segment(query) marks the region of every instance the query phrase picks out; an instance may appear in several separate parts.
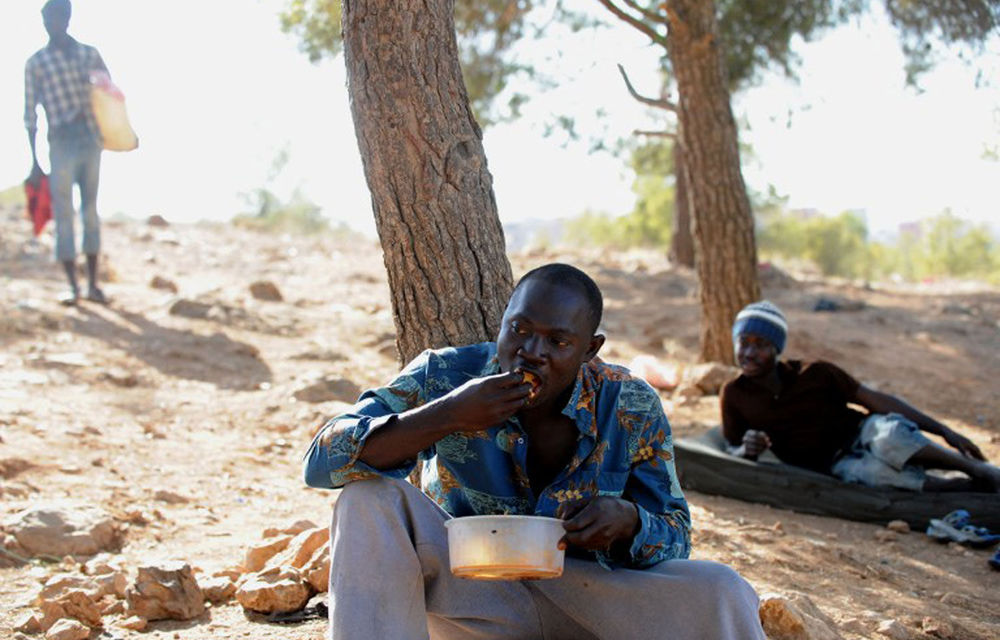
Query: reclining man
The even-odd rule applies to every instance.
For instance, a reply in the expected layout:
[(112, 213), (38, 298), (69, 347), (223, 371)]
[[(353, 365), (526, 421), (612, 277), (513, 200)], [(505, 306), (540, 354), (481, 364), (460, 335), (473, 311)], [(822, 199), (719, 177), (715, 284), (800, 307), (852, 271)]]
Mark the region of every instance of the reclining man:
[[(594, 281), (573, 266), (552, 263), (529, 272), (518, 283), (507, 305), (496, 342), (424, 352), (385, 387), (365, 392), (350, 412), (330, 420), (317, 435), (305, 459), (305, 480), (311, 487), (344, 488), (335, 504), (331, 530), (330, 626), (332, 637), (342, 640), (441, 638), (584, 638), (763, 639), (754, 590), (735, 571), (718, 563), (688, 560), (690, 515), (676, 475), (670, 429), (655, 391), (623, 369), (595, 358), (605, 339), (598, 333), (603, 299)], [(568, 555), (562, 577), (539, 581), (469, 581), (450, 574), (445, 523), (450, 517), (488, 514), (532, 514), (563, 518)], [(423, 492), (403, 481), (418, 461), (421, 465)]]
[[(972, 490), (991, 492), (1000, 490), (1000, 468), (988, 463), (976, 444), (898, 398), (866, 387), (839, 367), (827, 362), (778, 361), (786, 342), (787, 322), (779, 308), (766, 300), (746, 306), (737, 316), (732, 333), (741, 375), (724, 385), (721, 396), (723, 432), (733, 454), (754, 460), (769, 447), (784, 462), (833, 475), (850, 482), (923, 491)], [(968, 477), (946, 478), (926, 474), (925, 469), (958, 470)], [(953, 450), (933, 442), (920, 431), (940, 435)], [(865, 414), (847, 406), (849, 402), (867, 409)]]

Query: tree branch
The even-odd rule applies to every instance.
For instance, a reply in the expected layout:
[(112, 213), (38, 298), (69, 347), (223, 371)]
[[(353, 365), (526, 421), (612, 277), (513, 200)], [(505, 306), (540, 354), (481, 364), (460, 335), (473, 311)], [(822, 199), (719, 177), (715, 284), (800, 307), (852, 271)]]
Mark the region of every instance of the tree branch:
[(623, 0), (627, 6), (640, 13), (647, 19), (658, 23), (667, 24), (667, 19), (666, 14), (661, 15), (646, 9), (637, 4), (634, 0)]
[(654, 42), (662, 46), (666, 47), (666, 37), (658, 33), (652, 27), (624, 11), (621, 7), (617, 6), (612, 0), (596, 0), (613, 14), (621, 20), (648, 36)]
[(635, 99), (642, 103), (659, 108), (671, 111), (676, 113), (679, 107), (672, 101), (662, 98), (651, 98), (640, 95), (634, 88), (628, 77), (626, 72), (620, 63), (617, 66), (629, 92)]
[(652, 137), (658, 137), (671, 139), (676, 141), (678, 138), (677, 132), (667, 131), (660, 131), (638, 130), (633, 130), (633, 135), (642, 135)]

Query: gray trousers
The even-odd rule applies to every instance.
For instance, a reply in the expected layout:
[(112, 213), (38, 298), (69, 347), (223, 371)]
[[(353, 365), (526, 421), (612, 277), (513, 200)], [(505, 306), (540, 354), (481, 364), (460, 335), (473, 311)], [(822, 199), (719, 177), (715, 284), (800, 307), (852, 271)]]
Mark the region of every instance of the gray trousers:
[(667, 638), (674, 640), (764, 640), (756, 593), (746, 581), (726, 565), (704, 561), (670, 560), (645, 570), (603, 569), (596, 562), (567, 558), (561, 578), (536, 581), (478, 581), (456, 578), (450, 573), (445, 522), (450, 516), (418, 489), (401, 480), (375, 479), (348, 483), (335, 503), (331, 529), (330, 630), (333, 640), (506, 639), (559, 640)]

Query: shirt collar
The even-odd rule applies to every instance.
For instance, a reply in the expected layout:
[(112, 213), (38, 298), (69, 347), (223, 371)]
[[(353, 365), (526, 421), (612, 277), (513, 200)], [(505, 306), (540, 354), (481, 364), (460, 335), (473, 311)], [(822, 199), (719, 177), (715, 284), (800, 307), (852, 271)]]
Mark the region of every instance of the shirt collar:
[(55, 46), (50, 39), (45, 48), (50, 52), (74, 52), (79, 46), (79, 42), (75, 40), (72, 36), (67, 35), (67, 46), (63, 48)]
[(572, 393), (569, 400), (561, 413), (572, 419), (581, 433), (586, 436), (597, 438), (596, 420), (593, 418), (596, 414), (596, 374), (593, 362), (589, 361), (581, 364)]

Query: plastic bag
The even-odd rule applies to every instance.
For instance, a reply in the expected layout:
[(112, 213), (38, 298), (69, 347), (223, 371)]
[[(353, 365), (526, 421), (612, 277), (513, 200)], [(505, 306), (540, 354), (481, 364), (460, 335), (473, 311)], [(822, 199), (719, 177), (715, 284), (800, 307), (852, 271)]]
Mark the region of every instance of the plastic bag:
[(124, 95), (118, 87), (114, 85), (107, 73), (103, 71), (95, 71), (90, 73), (91, 91), (91, 102), (93, 110), (103, 141), (103, 149), (115, 151), (130, 151), (138, 148), (138, 138), (130, 123), (126, 112)]
[(36, 237), (40, 235), (48, 222), (52, 219), (51, 196), (48, 175), (42, 174), (36, 179), (25, 180), (24, 186), (26, 195), (28, 216), (33, 225), (33, 230)]

